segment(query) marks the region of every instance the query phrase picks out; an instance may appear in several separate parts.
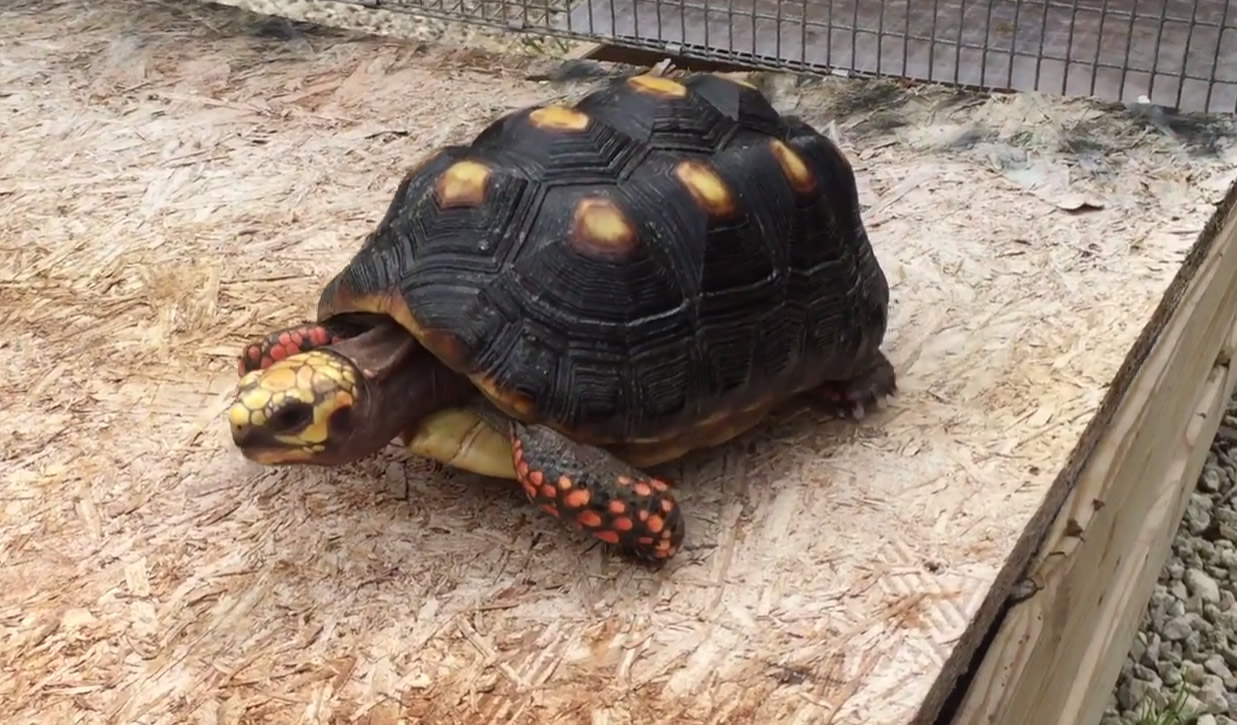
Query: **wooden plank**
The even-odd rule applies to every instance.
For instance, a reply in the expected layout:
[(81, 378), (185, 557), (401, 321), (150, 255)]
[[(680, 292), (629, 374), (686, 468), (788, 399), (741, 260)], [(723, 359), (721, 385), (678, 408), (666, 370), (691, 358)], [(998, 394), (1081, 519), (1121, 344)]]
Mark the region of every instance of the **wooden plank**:
[[(1097, 2), (1028, 5), (1008, 0), (943, 0), (932, 2), (854, 0), (785, 2), (781, 0), (735, 0), (728, 2), (645, 0), (581, 0), (566, 17), (553, 21), (557, 29), (592, 34), (614, 43), (647, 45), (671, 54), (707, 55), (722, 60), (874, 74), (992, 89), (1035, 90), (1129, 101), (1146, 92), (1155, 103), (1175, 107), (1181, 90), (1181, 107), (1193, 110), (1227, 110), (1237, 108), (1237, 54), (1217, 54), (1214, 38), (1222, 21), (1229, 29), (1237, 25), (1237, 13), (1224, 14), (1225, 0), (1196, 0), (1196, 27), (1191, 27), (1189, 14), (1169, 21), (1129, 0)], [(1206, 79), (1214, 68), (1217, 84), (1209, 98)], [(1180, 77), (1183, 61), (1191, 78)]]
[(561, 60), (564, 61), (596, 59), (597, 55), (605, 50), (606, 45), (599, 42), (580, 42), (573, 47), (570, 51), (562, 56)]
[(956, 725), (1039, 725), (1043, 723), (1097, 723), (1154, 585), (1237, 379), (1231, 360), (1237, 341), (1237, 188), (1233, 189), (1206, 232), (1215, 235), (1197, 272), (1191, 276), (1176, 307), (1057, 516), (1024, 582), (1036, 592), (1009, 609), (952, 722)]

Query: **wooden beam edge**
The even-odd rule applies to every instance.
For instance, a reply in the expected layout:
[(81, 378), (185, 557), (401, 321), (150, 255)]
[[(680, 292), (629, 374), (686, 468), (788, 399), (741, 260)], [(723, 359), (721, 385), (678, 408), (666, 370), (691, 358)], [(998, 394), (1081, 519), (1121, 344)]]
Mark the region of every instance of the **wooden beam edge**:
[[(1169, 471), (1155, 493), (1140, 535), (1120, 562), (1114, 581), (1096, 614), (1095, 636), (1082, 642), (1078, 671), (1086, 676), (1070, 680), (1064, 702), (1062, 722), (1098, 722), (1141, 620), (1141, 616), (1171, 548), (1173, 537), (1182, 519), (1191, 493), (1203, 468), (1210, 446), (1226, 410), (1228, 400), (1237, 386), (1237, 372), (1227, 361), (1213, 367), (1185, 432), (1185, 438), (1177, 448)], [(1226, 344), (1237, 342), (1237, 327), (1233, 327)]]
[[(1027, 570), (1039, 591), (1028, 599), (1011, 605), (961, 697), (960, 706), (948, 721), (960, 725), (1079, 723), (1098, 717), (1150, 593), (1169, 550), (1171, 540), (1237, 378), (1228, 361), (1237, 339), (1237, 190), (1235, 183), (1202, 234), (1197, 246), (1206, 245), (1205, 254), (1179, 296), (1178, 301), (1088, 456)], [(1129, 519), (1143, 512), (1110, 510), (1087, 521), (1088, 497), (1101, 489), (1117, 452), (1130, 446), (1140, 421), (1151, 417), (1180, 445), (1157, 457), (1161, 471), (1154, 502), (1166, 504), (1152, 529), (1132, 542), (1133, 549), (1123, 549), (1108, 538), (1118, 514)], [(1130, 582), (1119, 595), (1119, 609), (1105, 591), (1104, 610), (1112, 621), (1092, 628), (1090, 640), (1079, 643), (1063, 641), (1066, 629), (1078, 629), (1079, 613), (1093, 614), (1103, 604), (1077, 601), (1066, 577), (1072, 573), (1082, 588), (1096, 584), (1096, 571), (1074, 566), (1083, 554), (1127, 575)], [(1077, 643), (1077, 662), (1061, 661), (1062, 650)], [(1160, 405), (1148, 406), (1147, 391), (1159, 394)], [(1167, 380), (1183, 374), (1195, 374), (1194, 379)], [(1186, 395), (1172, 395), (1174, 386)], [(1176, 408), (1175, 417), (1164, 406)], [(1096, 528), (1105, 522), (1107, 531)]]
[(760, 68), (758, 64), (745, 63), (717, 58), (703, 58), (687, 53), (677, 53), (634, 45), (626, 45), (619, 42), (598, 41), (586, 44), (572, 53), (572, 59), (589, 60), (639, 67), (651, 67), (664, 60), (669, 59), (677, 69), (698, 72), (711, 72), (728, 71), (735, 72), (756, 70)]

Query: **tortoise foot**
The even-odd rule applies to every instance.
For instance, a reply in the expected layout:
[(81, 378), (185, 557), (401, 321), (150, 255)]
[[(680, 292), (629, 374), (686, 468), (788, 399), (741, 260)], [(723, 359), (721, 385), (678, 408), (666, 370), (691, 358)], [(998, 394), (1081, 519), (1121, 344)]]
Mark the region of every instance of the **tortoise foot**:
[(368, 327), (345, 321), (329, 320), (323, 323), (306, 323), (274, 331), (260, 339), (245, 345), (238, 363), (238, 373), (241, 377), (254, 370), (265, 369), (276, 361), (334, 343), (358, 335)]
[(578, 444), (546, 426), (526, 426), (518, 422), (513, 424), (512, 437), (513, 460), (518, 480), (531, 501), (541, 509), (576, 529), (585, 531), (599, 540), (618, 547), (623, 553), (644, 561), (665, 561), (677, 552), (685, 536), (685, 523), (667, 482), (647, 475), (599, 448)]
[(871, 365), (862, 372), (851, 379), (838, 381), (829, 381), (814, 389), (809, 394), (811, 400), (816, 407), (838, 417), (857, 420), (861, 420), (868, 411), (878, 408), (883, 399), (896, 394), (896, 374), (891, 364), (883, 353), (878, 352)]

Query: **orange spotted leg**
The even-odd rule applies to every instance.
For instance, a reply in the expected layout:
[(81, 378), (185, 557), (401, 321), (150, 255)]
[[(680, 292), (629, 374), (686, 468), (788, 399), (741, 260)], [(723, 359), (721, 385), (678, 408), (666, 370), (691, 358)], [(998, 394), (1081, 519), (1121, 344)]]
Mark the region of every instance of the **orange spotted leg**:
[(668, 559), (676, 553), (684, 538), (685, 524), (667, 482), (649, 476), (626, 464), (603, 449), (577, 443), (545, 426), (528, 426), (513, 421), (512, 446), (518, 480), (533, 503), (570, 526), (582, 530), (638, 559), (657, 561)]
[(246, 345), (243, 349), (238, 366), (238, 375), (243, 376), (254, 369), (263, 369), (284, 358), (353, 337), (367, 330), (370, 326), (345, 318), (338, 318), (319, 323), (307, 323), (278, 330)]
[(871, 363), (858, 374), (849, 379), (837, 381), (828, 381), (808, 393), (816, 406), (836, 416), (845, 418), (862, 419), (866, 411), (875, 408), (884, 399), (896, 393), (896, 374), (890, 362), (884, 354), (878, 351)]

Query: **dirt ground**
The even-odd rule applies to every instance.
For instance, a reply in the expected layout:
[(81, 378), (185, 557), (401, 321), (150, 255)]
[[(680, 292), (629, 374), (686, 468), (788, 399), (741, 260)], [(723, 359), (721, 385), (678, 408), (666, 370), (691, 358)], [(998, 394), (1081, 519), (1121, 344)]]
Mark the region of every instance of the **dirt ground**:
[(631, 566), (539, 514), (513, 485), (449, 474), (395, 451), (341, 470), (265, 470), (239, 460), (221, 415), (234, 388), (236, 353), (252, 336), (310, 315), (319, 288), (383, 214), (401, 173), (432, 147), (468, 139), (501, 112), (582, 93), (584, 86), (526, 80), (542, 59), (451, 45), (303, 29), (290, 35), (231, 8), (133, 0), (10, 0), (0, 13), (0, 282), (0, 388), (3, 491), (0, 544), (0, 715), (5, 722), (740, 723), (908, 723), (935, 697), (1012, 547), (1147, 316), (1237, 169), (1231, 127), (1215, 121), (1154, 117), (1031, 96), (1005, 99), (888, 84), (803, 84), (761, 77), (774, 100), (831, 130), (856, 162), (867, 223), (895, 293), (890, 356), (903, 375), (901, 402), (859, 426), (792, 415), (724, 452), (694, 457), (673, 471), (685, 479), (690, 547), (659, 573)]

